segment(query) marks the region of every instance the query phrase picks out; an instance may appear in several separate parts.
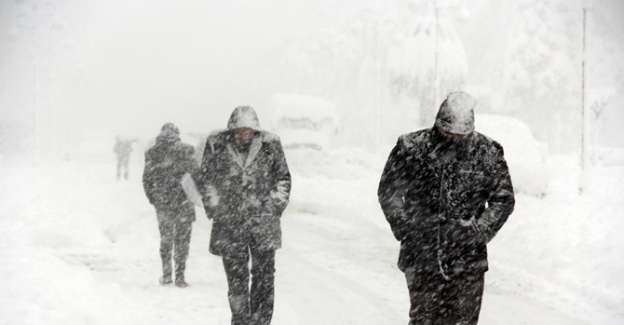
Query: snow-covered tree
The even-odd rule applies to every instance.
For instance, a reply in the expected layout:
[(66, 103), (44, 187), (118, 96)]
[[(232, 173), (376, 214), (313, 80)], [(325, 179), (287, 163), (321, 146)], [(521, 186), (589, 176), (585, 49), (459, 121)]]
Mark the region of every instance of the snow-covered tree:
[(29, 126), (32, 149), (38, 154), (65, 156), (72, 146), (73, 137), (70, 132), (75, 129), (74, 119), (68, 111), (73, 107), (69, 93), (74, 87), (72, 77), (77, 77), (82, 66), (82, 62), (75, 42), (70, 38), (66, 29), (66, 25), (55, 0), (22, 0), (15, 3), (12, 25), (9, 35), (9, 40), (14, 48), (26, 53), (26, 57), (14, 57), (13, 60), (22, 62), (18, 65), (31, 70), (19, 72), (24, 75), (32, 76), (30, 88), (33, 93), (29, 105), (32, 112)]
[(416, 100), (420, 108), (419, 123), (423, 126), (430, 124), (441, 100), (448, 92), (461, 90), (464, 84), (467, 71), (467, 58), (461, 41), (458, 37), (450, 21), (440, 14), (437, 8), (429, 15), (416, 19), (407, 30), (406, 34), (401, 37), (397, 46), (393, 48), (389, 57), (390, 88), (394, 97), (398, 98), (403, 95)]
[(505, 106), (499, 109), (518, 116), (532, 125), (536, 136), (558, 150), (568, 150), (578, 146), (581, 110), (581, 54), (582, 12), (578, 3), (552, 0), (523, 0), (518, 7), (520, 18), (513, 29), (505, 58), (506, 67), (503, 73), (503, 85), (506, 95)]
[[(303, 88), (306, 94), (315, 95), (335, 102), (341, 114), (342, 129), (350, 131), (342, 133), (348, 143), (379, 149), (381, 141), (391, 143), (398, 134), (432, 124), (437, 107), (448, 92), (462, 89), (465, 82), (468, 64), (464, 48), (449, 18), (468, 15), (462, 1), (437, 1), (433, 7), (426, 2), (366, 0), (344, 9), (336, 26), (331, 26), (287, 45), (282, 59), (291, 81), (285, 87), (295, 88), (299, 94)], [(427, 5), (430, 11), (422, 11)]]
[[(586, 10), (586, 44), (585, 48), (586, 88), (585, 104), (586, 112), (586, 134), (588, 138), (585, 144), (589, 162), (595, 165), (598, 161), (599, 139), (608, 137), (613, 130), (607, 128), (604, 120), (614, 118), (614, 110), (620, 110), (621, 106), (617, 102), (617, 95), (624, 86), (624, 58), (621, 54), (624, 50), (617, 38), (622, 39), (620, 33), (621, 29), (615, 24), (621, 24), (619, 15), (622, 11), (622, 5), (610, 0), (595, 0)], [(614, 141), (610, 141), (609, 145), (613, 145)]]
[(340, 134), (349, 138), (347, 142), (373, 148), (386, 127), (380, 121), (381, 110), (386, 116), (391, 109), (386, 105), (388, 95), (387, 62), (387, 52), (396, 35), (401, 28), (392, 2), (372, 0), (357, 3), (345, 9), (336, 25), (327, 27), (312, 33), (306, 37), (290, 42), (286, 47), (282, 55), (282, 66), (286, 68), (289, 81), (285, 86), (295, 93), (313, 95), (333, 101), (341, 108), (341, 121), (350, 125), (343, 125), (343, 129), (351, 130)]

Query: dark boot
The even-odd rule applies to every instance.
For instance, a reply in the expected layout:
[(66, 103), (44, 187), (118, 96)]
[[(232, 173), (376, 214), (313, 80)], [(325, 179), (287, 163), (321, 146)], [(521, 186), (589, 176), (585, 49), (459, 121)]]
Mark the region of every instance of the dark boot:
[(188, 285), (185, 281), (184, 276), (184, 274), (176, 274), (175, 286), (180, 288), (184, 288), (189, 286)]

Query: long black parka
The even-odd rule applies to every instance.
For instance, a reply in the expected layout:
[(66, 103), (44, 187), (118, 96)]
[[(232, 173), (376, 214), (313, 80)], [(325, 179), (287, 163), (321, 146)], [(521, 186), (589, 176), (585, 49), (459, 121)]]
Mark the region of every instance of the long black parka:
[(387, 161), (378, 189), (379, 202), (395, 236), (401, 243), (398, 266), (404, 271), (411, 267), (420, 273), (431, 274), (441, 272), (445, 277), (466, 272), (476, 274), (485, 272), (488, 268), (486, 243), (497, 233), (513, 210), (514, 202), (513, 188), (502, 148), (496, 141), (474, 131), (456, 143), (447, 139), (434, 127), (403, 135), (398, 140)]
[(187, 144), (182, 143), (177, 133), (169, 129), (165, 129), (156, 137), (156, 144), (149, 149), (145, 154), (145, 166), (142, 179), (144, 190), (149, 201), (153, 205), (159, 210), (170, 211), (175, 211), (180, 217), (191, 221), (195, 221), (195, 213), (193, 205), (188, 199), (180, 182), (185, 174), (196, 174), (198, 167), (194, 159), (194, 148)]
[[(256, 113), (249, 107), (243, 106), (237, 108), (233, 113), (228, 124), (228, 129), (211, 135), (207, 139), (198, 179), (207, 215), (213, 219), (213, 223), (210, 242), (210, 252), (216, 255), (223, 256), (228, 250), (235, 251), (247, 245), (254, 245), (261, 250), (273, 250), (281, 247), (281, 233), (280, 218), (289, 201), (291, 177), (279, 137), (272, 133), (260, 129)], [(239, 152), (240, 148), (233, 131), (239, 127), (249, 127), (254, 129), (254, 136), (245, 153)]]

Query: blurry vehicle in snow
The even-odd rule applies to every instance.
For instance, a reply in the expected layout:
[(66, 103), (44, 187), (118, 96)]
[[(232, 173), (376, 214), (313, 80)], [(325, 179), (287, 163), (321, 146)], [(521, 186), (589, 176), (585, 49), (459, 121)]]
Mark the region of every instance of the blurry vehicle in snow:
[(544, 197), (549, 181), (549, 177), (546, 164), (546, 160), (548, 153), (548, 146), (534, 138), (528, 125), (521, 121), (513, 118), (495, 115), (485, 115), (477, 114), (475, 121), (477, 132), (481, 133), (497, 141), (503, 146), (506, 160), (509, 168), (515, 192), (522, 193), (538, 197)]
[(272, 111), (272, 118), (270, 124), (270, 130), (280, 135), (283, 147), (286, 149), (307, 148), (319, 150), (331, 148), (333, 138), (337, 130), (338, 124), (336, 109), (333, 103), (317, 97), (303, 95), (277, 94), (271, 98), (270, 108)]

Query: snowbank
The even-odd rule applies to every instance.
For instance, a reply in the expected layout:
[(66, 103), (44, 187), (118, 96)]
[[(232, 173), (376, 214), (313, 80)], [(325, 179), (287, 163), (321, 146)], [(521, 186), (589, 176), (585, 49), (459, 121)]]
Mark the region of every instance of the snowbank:
[(103, 164), (65, 163), (55, 163), (33, 168), (30, 162), (14, 162), (2, 165), (3, 186), (0, 193), (3, 198), (11, 198), (0, 203), (0, 260), (8, 261), (0, 269), (0, 324), (139, 324), (151, 319), (148, 312), (127, 298), (119, 284), (100, 281), (97, 277), (97, 268), (106, 267), (107, 261), (93, 254), (100, 252), (111, 255), (115, 248), (111, 236), (116, 224), (126, 218), (110, 199), (111, 193), (98, 187), (94, 175), (113, 178), (114, 169), (109, 174), (93, 173), (93, 168), (100, 171)]
[[(624, 204), (621, 200), (624, 196), (624, 169), (622, 165), (615, 167), (597, 168), (591, 172), (591, 186), (580, 193), (578, 183), (581, 173), (577, 156), (550, 156), (547, 160), (547, 170), (551, 178), (548, 194), (541, 199), (522, 195), (517, 196), (516, 209), (499, 235), (490, 246), (490, 255), (492, 259), (518, 268), (564, 291), (569, 300), (587, 300), (588, 305), (597, 304), (606, 312), (623, 313), (622, 304), (624, 300), (624, 264), (621, 253), (624, 249), (624, 239), (620, 234), (624, 226)], [(595, 320), (594, 324), (602, 324)]]

